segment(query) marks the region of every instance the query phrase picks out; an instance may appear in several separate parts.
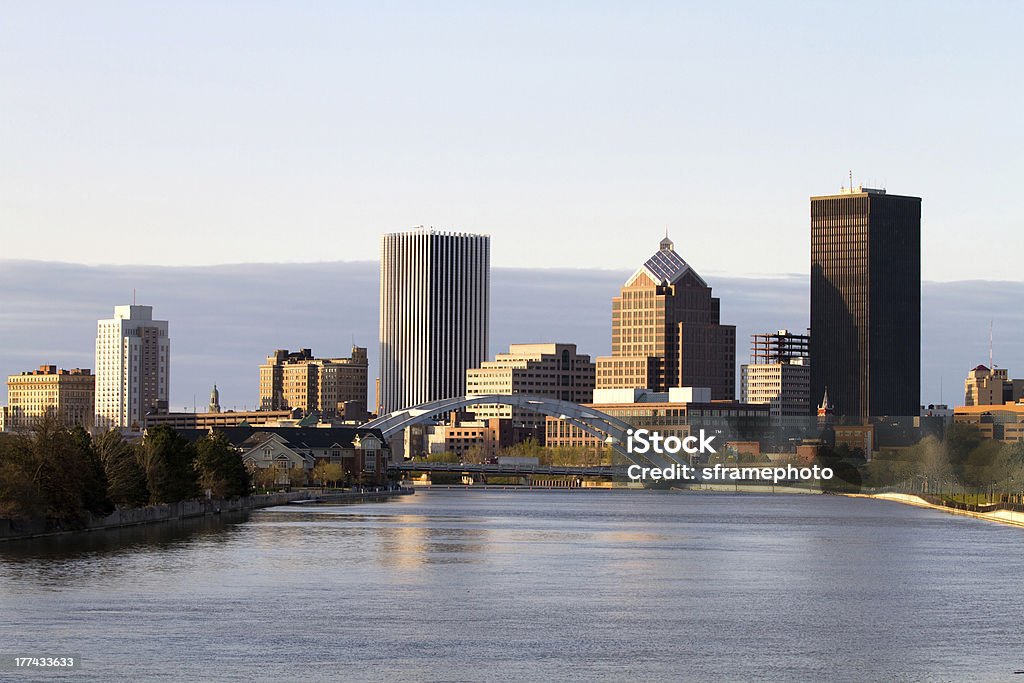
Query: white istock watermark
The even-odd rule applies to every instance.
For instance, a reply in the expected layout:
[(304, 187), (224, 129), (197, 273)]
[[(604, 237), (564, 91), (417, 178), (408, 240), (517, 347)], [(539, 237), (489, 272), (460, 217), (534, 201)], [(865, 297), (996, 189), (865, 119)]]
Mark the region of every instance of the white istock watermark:
[(630, 428), (627, 432), (627, 451), (632, 454), (638, 454), (642, 455), (651, 452), (658, 454), (676, 454), (683, 452), (689, 454), (718, 453), (712, 444), (715, 435), (706, 435), (704, 429), (700, 429), (699, 436), (692, 435), (681, 438), (674, 435), (663, 437), (660, 433), (642, 429), (634, 430)]
[[(634, 464), (627, 467), (627, 476), (632, 481), (687, 481), (732, 482), (749, 481), (778, 483), (795, 481), (830, 480), (835, 475), (831, 468), (815, 465), (808, 467), (798, 467), (791, 465), (774, 467), (762, 466), (744, 467), (719, 464), (699, 468), (688, 464), (674, 464), (663, 467), (650, 467)], [(702, 428), (697, 435), (682, 437), (673, 435), (663, 436), (658, 432), (645, 429), (629, 429), (627, 433), (627, 450), (630, 454), (645, 455), (650, 453), (662, 455), (677, 455), (682, 452), (689, 455), (718, 454), (713, 442), (716, 436), (706, 434)]]
[(752, 481), (778, 483), (782, 482), (828, 480), (833, 479), (834, 473), (831, 468), (814, 465), (810, 467), (797, 467), (790, 465), (783, 467), (741, 467), (718, 464), (701, 468), (688, 465), (676, 464), (665, 467), (648, 467), (634, 464), (627, 467), (627, 475), (631, 481), (684, 481), (729, 482)]

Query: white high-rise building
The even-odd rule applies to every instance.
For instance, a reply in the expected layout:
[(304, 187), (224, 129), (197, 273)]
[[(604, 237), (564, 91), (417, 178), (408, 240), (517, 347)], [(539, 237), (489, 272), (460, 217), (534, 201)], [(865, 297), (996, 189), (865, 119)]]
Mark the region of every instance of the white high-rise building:
[(114, 307), (114, 318), (98, 321), (95, 357), (96, 389), (95, 399), (96, 427), (102, 429), (140, 430), (146, 413), (152, 410), (167, 412), (169, 389), (170, 344), (167, 321), (152, 320), (152, 306), (125, 305)]
[(380, 371), (379, 410), (384, 413), (434, 400), (464, 395), (466, 391), (466, 369), (478, 367), (487, 357), (489, 316), (489, 236), (419, 229), (408, 232), (384, 234), (381, 241), (380, 315)]
[(772, 425), (776, 427), (799, 427), (807, 425), (811, 410), (810, 395), (810, 365), (808, 355), (809, 337), (780, 330), (775, 333), (752, 334), (751, 362), (741, 366), (741, 402), (752, 404), (769, 404)]

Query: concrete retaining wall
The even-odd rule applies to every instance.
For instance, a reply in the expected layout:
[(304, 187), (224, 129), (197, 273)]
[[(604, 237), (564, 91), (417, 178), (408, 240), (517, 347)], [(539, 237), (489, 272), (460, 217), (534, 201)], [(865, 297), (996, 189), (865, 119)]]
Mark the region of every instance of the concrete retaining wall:
[(12, 520), (0, 518), (0, 541), (47, 536), (132, 526), (181, 519), (281, 505), (295, 501), (309, 498), (309, 492), (292, 492), (257, 495), (231, 500), (187, 501), (171, 504), (150, 506), (116, 511), (109, 516), (89, 518), (84, 526), (64, 527), (45, 519)]

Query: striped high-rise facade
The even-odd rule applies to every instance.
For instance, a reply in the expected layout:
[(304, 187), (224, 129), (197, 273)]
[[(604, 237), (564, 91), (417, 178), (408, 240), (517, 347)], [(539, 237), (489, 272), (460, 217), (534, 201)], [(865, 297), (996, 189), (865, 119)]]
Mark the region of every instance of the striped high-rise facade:
[(170, 341), (168, 334), (168, 321), (153, 320), (151, 306), (125, 305), (115, 306), (113, 318), (98, 321), (95, 354), (96, 369), (95, 390), (95, 426), (102, 430), (114, 428), (139, 432), (149, 411), (168, 412)]
[(821, 402), (827, 390), (836, 416), (863, 420), (878, 416), (917, 417), (920, 409), (921, 272), (921, 198), (889, 194), (885, 190), (855, 187), (845, 188), (838, 194), (811, 197), (810, 361), (810, 410)]
[(379, 410), (384, 413), (466, 393), (466, 370), (480, 365), (487, 358), (489, 319), (489, 236), (418, 229), (408, 232), (384, 234), (381, 240), (380, 311), (380, 370)]

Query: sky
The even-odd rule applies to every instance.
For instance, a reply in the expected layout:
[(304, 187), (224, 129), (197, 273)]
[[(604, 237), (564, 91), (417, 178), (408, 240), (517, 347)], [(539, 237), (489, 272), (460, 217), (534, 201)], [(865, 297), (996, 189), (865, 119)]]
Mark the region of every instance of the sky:
[[(856, 3), (276, 2), (57, 2), (5, 3), (0, 15), (0, 257), (91, 264), (203, 265), (229, 263), (366, 261), (377, 258), (379, 234), (420, 225), (490, 234), (495, 267), (630, 270), (668, 228), (679, 252), (702, 273), (730, 276), (806, 275), (809, 261), (808, 195), (838, 191), (852, 169), (855, 183), (923, 197), (923, 278), (930, 281), (1024, 280), (1020, 272), (1024, 134), (1019, 68), (1024, 62), (1021, 3), (863, 2)], [(302, 278), (282, 285), (302, 291)]]
[[(114, 303), (125, 303), (135, 287), (141, 303), (153, 306), (155, 318), (169, 320), (171, 347), (170, 405), (176, 411), (205, 408), (213, 383), (218, 385), (223, 408), (252, 409), (259, 398), (259, 365), (273, 349), (309, 347), (319, 357), (347, 356), (353, 344), (368, 347), (371, 384), (378, 373), (378, 264), (371, 261), (297, 264), (254, 264), (200, 267), (94, 266), (9, 260), (0, 269), (0, 378), (45, 364), (93, 368), (97, 319), (112, 317)], [(922, 403), (961, 404), (967, 370), (988, 361), (988, 323), (993, 322), (995, 363), (1019, 378), (1024, 367), (1024, 307), (1024, 283), (966, 281), (951, 283), (925, 283), (922, 289)], [(516, 342), (576, 342), (579, 351), (594, 357), (611, 353), (611, 299), (631, 273), (627, 270), (551, 269), (539, 277), (536, 269), (492, 268), (489, 358)], [(737, 362), (748, 360), (750, 334), (786, 328), (800, 332), (807, 327), (809, 286), (805, 276), (747, 278), (705, 275), (721, 300), (721, 322), (737, 326)], [(302, 283), (302, 293), (280, 283)]]

